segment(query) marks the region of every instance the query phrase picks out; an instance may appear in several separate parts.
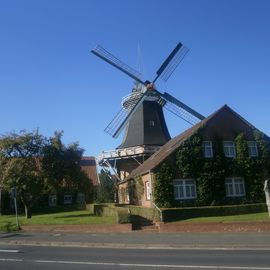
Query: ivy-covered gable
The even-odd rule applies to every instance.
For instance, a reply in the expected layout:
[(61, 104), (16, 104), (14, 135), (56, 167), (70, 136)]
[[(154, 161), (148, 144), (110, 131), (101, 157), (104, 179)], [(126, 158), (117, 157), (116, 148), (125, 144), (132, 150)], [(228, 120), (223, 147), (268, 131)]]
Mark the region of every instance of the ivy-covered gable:
[[(219, 110), (197, 124), (171, 140), (167, 143), (157, 152), (131, 173), (127, 181), (134, 181), (138, 176), (153, 173), (153, 183), (152, 187), (154, 203), (160, 207), (220, 205), (240, 203), (244, 203), (261, 202), (265, 200), (263, 188), (263, 182), (270, 173), (270, 139), (226, 105)], [(206, 155), (206, 147), (208, 151)]]
[[(208, 120), (190, 136), (181, 142), (179, 146), (170, 157), (163, 161), (156, 169), (155, 188), (155, 202), (161, 207), (171, 206), (216, 205), (242, 203), (261, 202), (265, 200), (263, 189), (263, 184), (266, 176), (270, 171), (270, 142), (268, 137), (259, 131), (229, 108), (225, 107), (221, 112)], [(224, 142), (232, 142), (235, 153), (235, 157), (228, 157), (225, 155)], [(209, 158), (204, 156), (203, 145), (204, 141), (211, 142), (212, 151), (213, 155)], [(256, 156), (250, 156), (249, 146), (251, 142), (258, 152)], [(196, 196), (190, 196), (192, 185), (196, 185)], [(185, 193), (186, 191), (190, 197), (190, 200)], [(176, 181), (180, 187), (175, 186)], [(182, 195), (184, 199), (178, 199)], [(220, 126), (222, 130), (218, 129)]]

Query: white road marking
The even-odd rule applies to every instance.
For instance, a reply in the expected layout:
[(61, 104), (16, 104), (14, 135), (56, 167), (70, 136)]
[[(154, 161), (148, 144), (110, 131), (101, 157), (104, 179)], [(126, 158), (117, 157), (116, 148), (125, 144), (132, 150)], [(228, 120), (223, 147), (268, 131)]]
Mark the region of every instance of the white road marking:
[(20, 259), (12, 259), (4, 258), (0, 258), (0, 261), (11, 262), (21, 262), (24, 260)]
[(270, 267), (255, 267), (241, 266), (237, 266), (207, 265), (173, 265), (153, 264), (140, 264), (124, 263), (104, 262), (90, 262), (84, 261), (86, 262), (80, 261), (65, 261), (45, 260), (36, 260), (33, 262), (40, 263), (48, 263), (59, 264), (88, 265), (92, 265), (113, 266), (134, 267), (165, 268), (179, 268), (200, 269), (221, 269), (238, 270), (242, 269), (243, 270), (270, 270)]
[(17, 253), (21, 251), (18, 250), (8, 250), (0, 249), (0, 253)]

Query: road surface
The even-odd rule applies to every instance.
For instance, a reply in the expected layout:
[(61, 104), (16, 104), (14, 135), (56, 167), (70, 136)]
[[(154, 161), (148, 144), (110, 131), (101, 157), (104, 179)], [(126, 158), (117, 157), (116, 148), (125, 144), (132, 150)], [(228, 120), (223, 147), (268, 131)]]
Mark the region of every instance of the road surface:
[(127, 270), (146, 269), (198, 269), (239, 270), (270, 270), (270, 249), (257, 249), (248, 248), (244, 249), (208, 248), (192, 248), (188, 249), (182, 248), (113, 248), (65, 247), (55, 247), (26, 245), (22, 246), (18, 245), (0, 244), (0, 270), (42, 270), (49, 269), (58, 270), (63, 269), (67, 270), (76, 269), (80, 270), (89, 269), (94, 270), (123, 269)]

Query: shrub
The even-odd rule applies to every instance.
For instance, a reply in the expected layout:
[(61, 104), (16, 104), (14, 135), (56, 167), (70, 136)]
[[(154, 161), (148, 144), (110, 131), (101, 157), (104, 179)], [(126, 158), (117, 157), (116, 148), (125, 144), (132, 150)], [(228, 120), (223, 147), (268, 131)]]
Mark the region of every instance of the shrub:
[(234, 205), (220, 206), (198, 207), (175, 208), (166, 209), (162, 209), (163, 221), (165, 222), (178, 221), (187, 219), (191, 218), (200, 217), (221, 216), (234, 215), (254, 213), (263, 212), (268, 211), (265, 203), (261, 203), (259, 204)]

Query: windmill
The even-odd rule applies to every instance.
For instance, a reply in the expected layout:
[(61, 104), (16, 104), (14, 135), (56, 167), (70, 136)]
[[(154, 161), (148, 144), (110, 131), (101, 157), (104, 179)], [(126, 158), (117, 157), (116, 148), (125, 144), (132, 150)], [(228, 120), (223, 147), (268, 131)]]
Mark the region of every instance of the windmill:
[[(166, 82), (189, 50), (183, 44), (179, 42), (157, 71), (156, 76), (152, 81), (147, 80), (143, 81), (139, 72), (125, 64), (101, 46), (97, 45), (91, 52), (100, 58), (135, 80), (135, 86), (132, 90), (131, 94), (123, 98), (121, 109), (105, 129), (105, 132), (115, 138), (126, 128), (126, 132), (122, 144), (116, 150), (105, 153), (99, 159), (99, 164), (109, 166), (117, 169), (117, 172), (122, 180), (130, 171), (134, 169), (147, 158), (151, 155), (170, 139), (170, 137), (164, 117), (162, 108), (166, 109), (181, 118), (185, 121), (192, 125), (205, 118), (202, 115), (190, 107), (166, 92), (162, 93), (156, 89), (155, 83), (160, 78)], [(120, 172), (125, 172), (122, 176)]]

